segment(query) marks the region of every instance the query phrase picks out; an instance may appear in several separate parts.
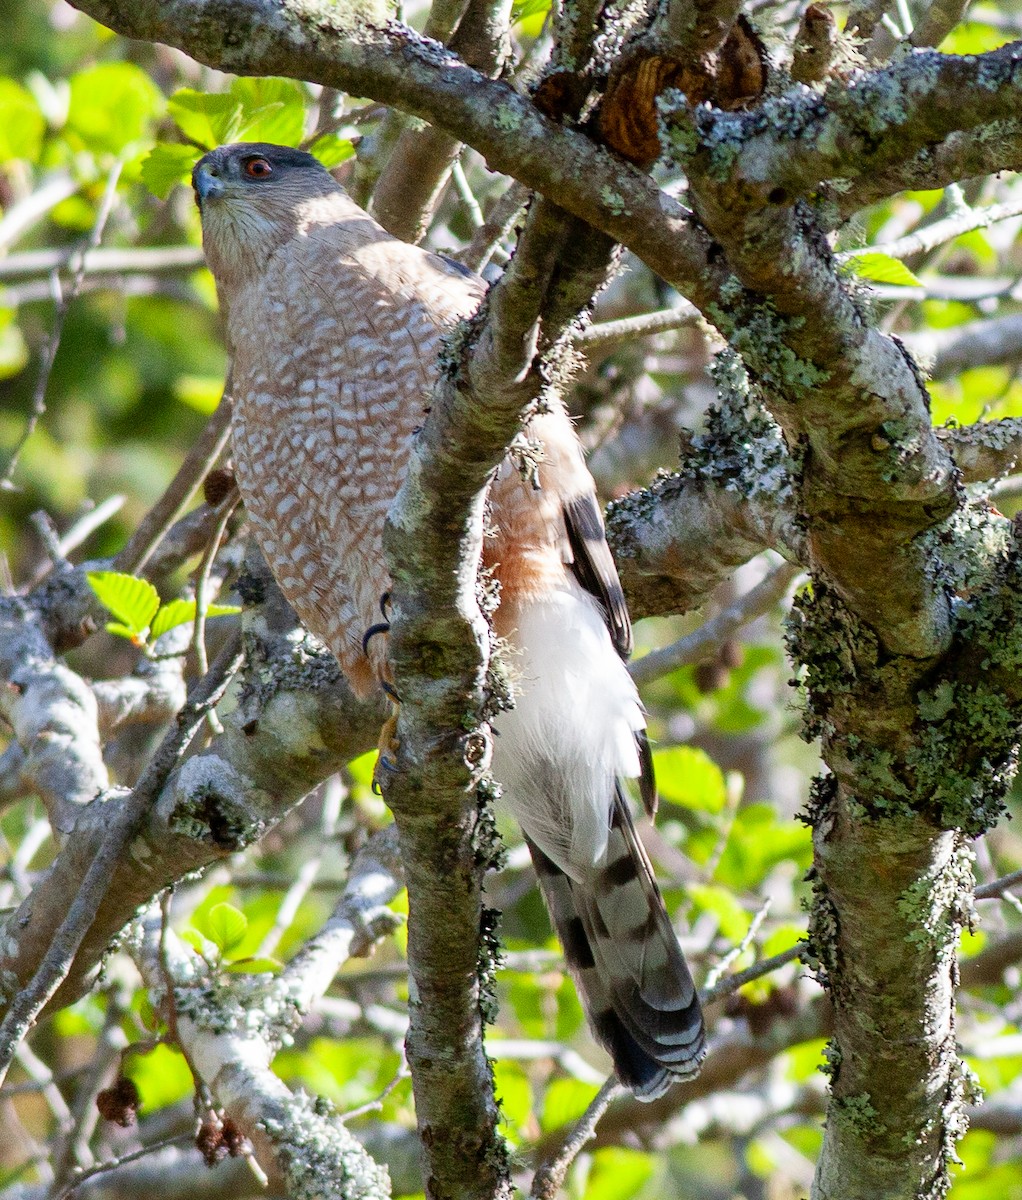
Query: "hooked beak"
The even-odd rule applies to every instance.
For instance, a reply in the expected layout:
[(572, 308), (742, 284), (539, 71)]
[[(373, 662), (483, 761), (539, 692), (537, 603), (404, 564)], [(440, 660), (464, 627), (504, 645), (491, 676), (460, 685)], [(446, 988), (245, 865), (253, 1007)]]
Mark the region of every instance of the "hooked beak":
[(193, 174), (193, 185), (199, 200), (200, 204), (211, 197), (216, 198), (223, 195), (225, 188), (223, 181), (206, 166), (200, 165)]

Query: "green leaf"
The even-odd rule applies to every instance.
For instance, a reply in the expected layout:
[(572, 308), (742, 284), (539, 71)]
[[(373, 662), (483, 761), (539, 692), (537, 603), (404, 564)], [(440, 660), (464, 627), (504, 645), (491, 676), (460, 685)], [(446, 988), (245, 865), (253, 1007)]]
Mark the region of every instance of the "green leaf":
[(0, 77), (0, 110), (3, 114), (3, 119), (0, 123), (0, 163), (19, 158), (34, 162), (39, 158), (46, 122), (37, 102), (30, 92), (11, 79)]
[[(150, 632), (150, 639), (155, 640), (171, 629), (181, 625), (194, 622), (196, 613), (196, 601), (177, 599), (161, 607), (154, 618)], [(206, 618), (237, 614), (242, 611), (240, 606), (234, 605), (210, 604), (206, 610)]]
[(598, 1150), (593, 1157), (593, 1168), (585, 1193), (586, 1200), (627, 1200), (636, 1195), (651, 1178), (655, 1164), (653, 1156), (636, 1150), (615, 1147)]
[(155, 640), (171, 629), (184, 624), (194, 622), (196, 610), (196, 601), (176, 599), (161, 607), (154, 618), (150, 632), (151, 639)]
[(104, 571), (87, 573), (87, 580), (100, 602), (116, 617), (123, 627), (110, 631), (141, 639), (150, 625), (159, 607), (159, 596), (154, 586), (146, 580), (123, 573)]
[(213, 907), (206, 915), (201, 931), (218, 947), (222, 954), (227, 954), (241, 943), (247, 930), (248, 922), (244, 913), (233, 905), (222, 901)]
[(112, 635), (129, 640), (139, 645), (144, 644), (144, 638), (136, 631), (123, 623), (111, 621), (106, 623), (104, 627), (106, 631)]
[(230, 86), (230, 95), (241, 104), (242, 116), (238, 140), (267, 142), (295, 146), (302, 140), (305, 121), (305, 93), (299, 85), (289, 78), (236, 78)]
[(515, 0), (512, 9), (512, 23), (519, 26), (519, 32), (525, 36), (534, 37), (538, 36), (541, 31), (551, 6), (550, 0)]
[(174, 187), (189, 182), (191, 171), (197, 157), (197, 151), (193, 146), (170, 143), (158, 143), (143, 160), (141, 168), (141, 180), (148, 190), (160, 199), (164, 201)]
[(154, 120), (162, 114), (164, 102), (162, 95), (147, 74), (134, 64), (122, 62), (103, 64), (89, 68), (73, 76), (70, 82), (70, 103), (66, 131), (76, 133), (87, 148), (96, 152), (120, 153), (147, 134)]
[(663, 799), (689, 809), (711, 813), (720, 813), (725, 806), (726, 790), (724, 778), (719, 766), (701, 750), (688, 746), (676, 746), (654, 752), (654, 764), (658, 790)]
[(852, 254), (845, 260), (851, 269), (862, 278), (876, 282), (900, 286), (922, 286), (920, 281), (904, 263), (884, 253), (874, 251)]
[(248, 957), (235, 960), (225, 966), (224, 970), (228, 973), (238, 974), (275, 973), (282, 969), (283, 964), (280, 960), (270, 957)]
[(183, 87), (172, 94), (167, 106), (168, 112), (184, 135), (206, 149), (211, 149), (220, 144), (237, 140), (242, 121), (242, 102), (235, 96), (228, 93), (206, 93)]
[[(21, 371), (29, 360), (29, 351), (20, 327), (15, 322), (15, 310), (0, 308), (0, 380), (15, 375)], [(0, 130), (0, 142), (3, 135)]]
[(141, 1095), (143, 1108), (149, 1113), (181, 1101), (194, 1090), (194, 1081), (186, 1062), (180, 1052), (165, 1044), (159, 1044), (148, 1055), (133, 1054), (126, 1060), (125, 1072), (137, 1086)]
[(222, 375), (209, 376), (191, 375), (183, 375), (178, 377), (173, 386), (173, 391), (176, 399), (204, 415), (210, 415), (217, 407), (223, 395), (224, 389), (224, 381)]
[(557, 1078), (552, 1081), (545, 1091), (541, 1121), (541, 1127), (544, 1132), (548, 1133), (573, 1123), (583, 1114), (595, 1097), (599, 1089), (594, 1085), (572, 1078)]
[(318, 138), (309, 148), (309, 152), (320, 161), (323, 166), (330, 170), (353, 156), (355, 151), (353, 142), (334, 133), (329, 133)]

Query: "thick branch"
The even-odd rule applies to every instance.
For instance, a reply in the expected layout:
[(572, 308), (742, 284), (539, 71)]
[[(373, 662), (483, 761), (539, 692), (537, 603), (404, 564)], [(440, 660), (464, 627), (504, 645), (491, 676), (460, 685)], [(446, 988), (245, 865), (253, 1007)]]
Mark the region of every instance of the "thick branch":
[[(747, 202), (776, 203), (778, 195), (790, 199), (807, 194), (827, 179), (858, 179), (903, 161), (957, 132), (967, 132), (999, 120), (1016, 119), (1022, 88), (1022, 47), (1013, 43), (983, 55), (959, 57), (920, 49), (884, 69), (858, 73), (854, 80), (834, 79), (821, 98), (801, 91), (789, 93), (752, 114), (740, 117), (707, 109), (696, 116), (702, 136), (727, 149), (726, 166), (717, 173), (741, 185)], [(692, 121), (686, 107), (669, 118), (669, 124), (685, 133)]]

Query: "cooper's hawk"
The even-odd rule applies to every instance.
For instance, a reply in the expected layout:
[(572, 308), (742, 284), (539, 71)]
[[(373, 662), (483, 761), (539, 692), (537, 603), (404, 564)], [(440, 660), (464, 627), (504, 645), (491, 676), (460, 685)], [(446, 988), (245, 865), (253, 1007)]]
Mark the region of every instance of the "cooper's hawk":
[[(254, 143), (222, 147), (201, 158), (194, 171), (206, 256), (217, 283), (233, 362), (234, 450), (238, 482), (261, 548), (285, 595), (305, 622), (330, 647), (357, 693), (368, 694), (387, 676), (385, 638), (365, 639), (389, 585), (382, 547), (385, 516), (406, 470), (411, 436), (422, 421), (439, 373), (438, 358), (444, 334), (478, 307), (486, 286), (435, 255), (392, 238), (355, 203), (312, 156), (290, 148)], [(561, 407), (532, 419), (528, 433), (543, 445), (538, 489), (505, 460), (489, 490), (495, 536), (486, 539), (485, 561), (501, 584), (494, 625), (515, 649), (516, 707), (496, 719), (493, 770), (528, 840), (543, 891), (594, 1033), (612, 1055), (619, 1078), (646, 1100), (698, 1069), (704, 1038), (698, 998), (619, 782), (637, 776), (649, 807), (655, 802), (643, 711), (622, 659), (631, 649), (630, 623), (589, 475), (570, 420)]]

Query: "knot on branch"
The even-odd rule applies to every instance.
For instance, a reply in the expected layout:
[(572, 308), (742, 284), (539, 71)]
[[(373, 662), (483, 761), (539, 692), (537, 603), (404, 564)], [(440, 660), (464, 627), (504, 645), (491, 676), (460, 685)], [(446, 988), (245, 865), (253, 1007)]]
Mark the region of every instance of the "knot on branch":
[(626, 159), (642, 167), (650, 167), (661, 154), (659, 97), (669, 89), (683, 94), (688, 105), (710, 104), (726, 112), (750, 106), (762, 96), (766, 83), (766, 50), (747, 18), (739, 17), (720, 49), (697, 58), (649, 50), (649, 45), (639, 44), (617, 61), (610, 77), (597, 124), (605, 143)]

